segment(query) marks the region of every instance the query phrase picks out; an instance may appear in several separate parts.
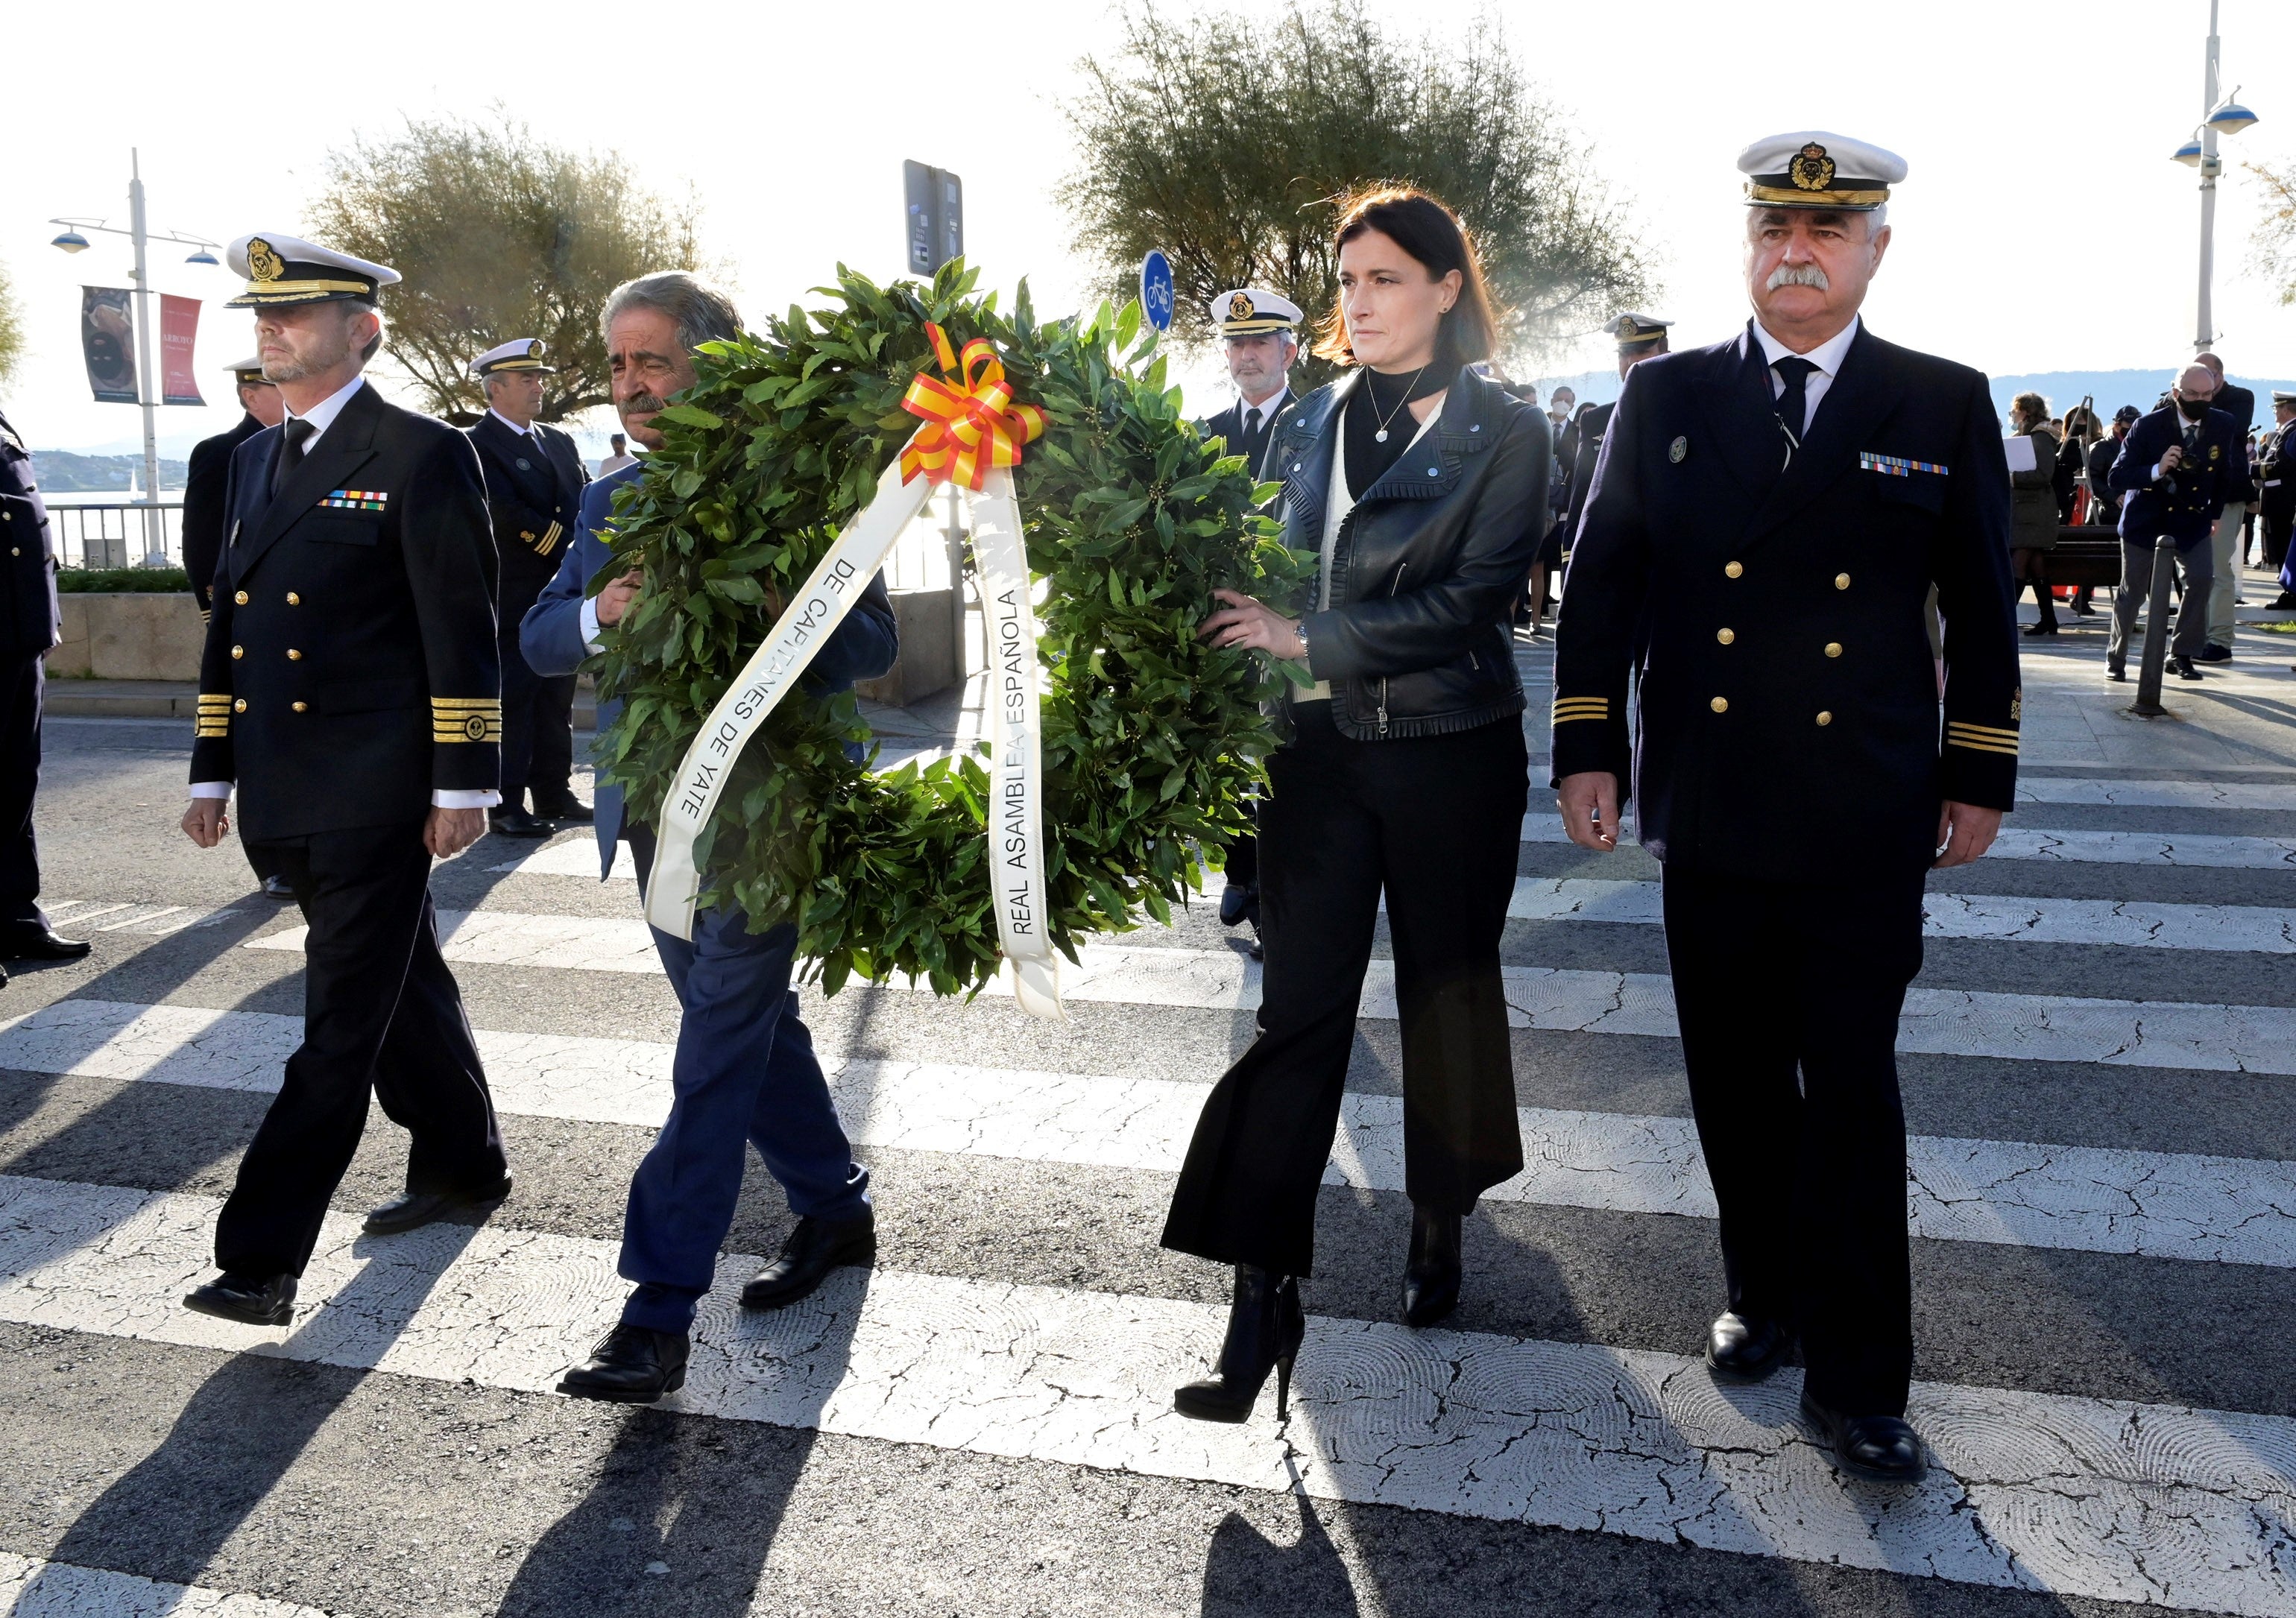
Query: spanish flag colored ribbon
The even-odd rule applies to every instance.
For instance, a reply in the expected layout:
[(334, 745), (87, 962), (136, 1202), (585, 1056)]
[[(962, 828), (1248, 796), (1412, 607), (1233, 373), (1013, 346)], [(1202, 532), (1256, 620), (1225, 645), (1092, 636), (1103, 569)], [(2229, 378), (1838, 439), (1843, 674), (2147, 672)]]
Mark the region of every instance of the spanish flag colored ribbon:
[(980, 492), (991, 468), (1012, 468), (1021, 462), (1022, 446), (1043, 434), (1048, 420), (1039, 406), (1015, 403), (1000, 359), (986, 339), (969, 341), (960, 357), (937, 323), (925, 326), (946, 380), (920, 372), (903, 398), (903, 408), (926, 421), (902, 451), (899, 465), (905, 483), (922, 473), (934, 481), (948, 480)]

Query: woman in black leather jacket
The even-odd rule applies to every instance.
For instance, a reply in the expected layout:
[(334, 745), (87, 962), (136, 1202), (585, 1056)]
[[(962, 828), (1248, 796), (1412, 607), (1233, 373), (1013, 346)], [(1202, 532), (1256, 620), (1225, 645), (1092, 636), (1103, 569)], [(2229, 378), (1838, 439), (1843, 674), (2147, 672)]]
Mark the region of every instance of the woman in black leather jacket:
[(1522, 1167), (1499, 953), (1527, 797), (1524, 697), (1513, 658), (1509, 613), (1540, 535), (1551, 454), (1546, 419), (1470, 367), (1492, 351), (1495, 323), (1472, 246), (1447, 207), (1419, 192), (1390, 189), (1355, 200), (1337, 230), (1341, 290), (1317, 352), (1354, 367), (1278, 418), (1269, 466), (1283, 480), (1286, 543), (1324, 559), (1312, 609), (1297, 619), (1231, 591), (1201, 634), (1300, 664), (1311, 683), (1291, 693), (1291, 738), (1269, 762), (1269, 794), (1259, 808), (1261, 935), (1267, 950), (1260, 1035), (1213, 1088), (1190, 1147), (1162, 1238), (1164, 1246), (1236, 1266), (1234, 1304), (1216, 1375), (1177, 1392), (1181, 1413), (1211, 1420), (1245, 1420), (1271, 1368), (1279, 1370), (1279, 1411), (1304, 1325), (1297, 1279), (1309, 1272), (1318, 1187), (1331, 1150), (1383, 889), (1391, 940), (1394, 995), (1401, 1020), (1406, 1189), (1414, 1206), (1402, 1314), (1414, 1327), (1442, 1320), (1458, 1300), (1462, 1221), (1482, 1192)]

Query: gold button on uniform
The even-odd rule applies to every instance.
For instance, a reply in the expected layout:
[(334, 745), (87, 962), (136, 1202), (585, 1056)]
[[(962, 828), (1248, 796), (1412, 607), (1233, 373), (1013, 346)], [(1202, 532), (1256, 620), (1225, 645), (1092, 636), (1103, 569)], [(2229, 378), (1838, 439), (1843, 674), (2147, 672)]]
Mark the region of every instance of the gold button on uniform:
[(1719, 695), (1712, 699), (1710, 705), (1713, 712), (1718, 715), (1726, 712), (1729, 705), (1726, 699)]
[(230, 655), (234, 660), (243, 658), (243, 647), (234, 645), (231, 650)]
[(20, 556), (20, 548), (15, 547), (11, 547), (11, 553), (12, 557), (16, 557)]
[(243, 699), (234, 699), (234, 711), (242, 713), (246, 711), (248, 707), (247, 701)]
[(1717, 639), (1719, 643), (1726, 646), (1734, 642), (1734, 631), (1727, 627), (1723, 627), (1717, 632)]
[(1830, 711), (1820, 711), (1816, 716), (1816, 723), (1820, 726), (1830, 725), (1833, 717)]
[(299, 714), (308, 711), (308, 703), (299, 700), (294, 702), (291, 705), (293, 712)]
[(286, 655), (289, 660), (300, 660), (303, 654), (297, 649), (288, 649)]
[(1840, 642), (1828, 642), (1824, 648), (1824, 655), (1830, 658), (1838, 658), (1842, 655), (1843, 648)]
[(290, 605), (299, 605), (300, 601), (299, 594), (290, 591), (285, 597), (286, 603)]
[(1837, 590), (1845, 590), (1849, 587), (1850, 576), (1846, 572), (1837, 575), (1833, 582)]
[(1735, 579), (1742, 576), (1743, 568), (1742, 563), (1736, 560), (1731, 560), (1726, 564), (1724, 570), (1726, 577)]
[(250, 599), (246, 592), (241, 591), (234, 593), (234, 601), (236, 605), (247, 605)]

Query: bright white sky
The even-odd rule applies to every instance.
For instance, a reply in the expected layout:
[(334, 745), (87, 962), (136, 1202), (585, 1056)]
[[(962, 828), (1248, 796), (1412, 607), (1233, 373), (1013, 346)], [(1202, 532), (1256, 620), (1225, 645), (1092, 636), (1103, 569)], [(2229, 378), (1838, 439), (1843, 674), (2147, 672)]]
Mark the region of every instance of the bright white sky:
[[(481, 110), (496, 99), (549, 140), (618, 151), (651, 184), (699, 187), (706, 248), (726, 265), (745, 310), (785, 306), (844, 260), (882, 278), (901, 267), (901, 159), (934, 161), (964, 176), (970, 254), (998, 284), (1029, 276), (1042, 311), (1074, 307), (1086, 276), (1048, 193), (1071, 161), (1058, 108), (1079, 56), (1113, 45), (1114, 12), (1085, 0), (1011, 0), (983, 9), (882, 0), (867, 4), (503, 5), (397, 0), (385, 16), (299, 10), (263, 20), (176, 4), (114, 5), (101, 49), (131, 58), (98, 67), (85, 20), (74, 8), (25, 6), (9, 27), (16, 165), (0, 201), (0, 252), (23, 298), (34, 354), (4, 396), (8, 414), (33, 446), (88, 447), (137, 437), (135, 408), (90, 403), (78, 350), (78, 285), (127, 283), (124, 238), (73, 257), (48, 248), (51, 215), (125, 215), (129, 147), (140, 146), (153, 225), (224, 239), (257, 228), (296, 233), (330, 149), (414, 115)], [(1635, 201), (1666, 279), (1652, 312), (1676, 318), (1677, 345), (1718, 339), (1743, 319), (1736, 151), (1753, 136), (1798, 127), (1830, 128), (1898, 150), (1912, 168), (1891, 208), (1897, 241), (1866, 313), (1884, 335), (2001, 373), (2171, 365), (2191, 351), (2198, 225), (2195, 173), (2167, 159), (2200, 116), (2208, 0), (2093, 0), (2069, 8), (1978, 4), (1784, 6), (1738, 0), (1585, 5), (1495, 4), (1524, 69), (1577, 120), (1604, 173)], [(2235, 167), (2219, 198), (2216, 322), (2235, 374), (2296, 376), (2296, 314), (2244, 268), (2258, 192)], [(2226, 144), (2229, 159), (2296, 156), (2296, 78), (2268, 65), (2296, 61), (2296, 4), (2223, 0), (2223, 76), (2262, 120)], [(155, 255), (155, 288), (206, 298), (199, 358), (209, 398), (229, 397), (220, 367), (248, 349), (246, 315), (219, 307), (236, 288), (225, 272), (183, 266), (178, 249)], [(223, 429), (234, 411), (164, 410), (161, 437)], [(1398, 29), (1416, 29), (1443, 8), (1374, 0)], [(1555, 372), (1603, 364), (1608, 346), (1597, 336)]]

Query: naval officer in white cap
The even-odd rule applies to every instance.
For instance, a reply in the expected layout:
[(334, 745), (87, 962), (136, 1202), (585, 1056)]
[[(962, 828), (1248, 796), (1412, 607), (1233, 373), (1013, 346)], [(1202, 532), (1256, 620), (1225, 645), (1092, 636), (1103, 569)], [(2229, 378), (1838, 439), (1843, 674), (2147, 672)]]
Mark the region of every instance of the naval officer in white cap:
[(551, 820), (590, 822), (593, 811), (571, 792), (571, 711), (577, 676), (537, 674), (526, 662), (519, 642), (521, 620), (556, 573), (575, 527), (588, 473), (570, 435), (537, 419), (547, 392), (544, 379), (558, 374), (541, 339), (516, 339), (482, 353), (469, 367), (484, 389), (489, 409), (467, 430), (480, 454), (501, 562), (499, 649), (504, 692), (502, 805), (490, 813), (491, 828), (499, 834), (525, 838), (548, 838)]
[(1299, 351), (1297, 330), (1303, 313), (1295, 303), (1263, 288), (1243, 288), (1224, 292), (1210, 300), (1209, 310), (1224, 347), (1226, 364), (1238, 397), (1228, 408), (1198, 424), (1205, 437), (1224, 437), (1230, 453), (1244, 454), (1256, 478), (1262, 475), (1275, 419), (1292, 398), (1288, 374)]
[[(1725, 1379), (1767, 1377), (1800, 1344), (1806, 1418), (1848, 1472), (1907, 1483), (1923, 1475), (1923, 1445), (1905, 1419), (1913, 1360), (1905, 1124), (1893, 1054), (1903, 996), (1922, 960), (1923, 873), (1981, 856), (2013, 803), (2021, 707), (2008, 557), (2009, 476), (1986, 378), (1974, 369), (1886, 343), (1862, 325), (1858, 311), (1890, 241), (1885, 208), (1906, 162), (1865, 142), (1813, 130), (1772, 137), (1746, 148), (1744, 268), (1753, 319), (1728, 343), (1644, 360), (1628, 372), (1575, 538), (1557, 640), (1551, 766), (1570, 838), (1587, 849), (1614, 849), (1630, 782), (1643, 846), (1663, 863), (1662, 906), (1690, 1097), (1717, 1197), (1728, 1297), (1708, 1333), (1708, 1363)], [(1923, 609), (1934, 587), (1945, 624), (1942, 700)]]
[(285, 878), (307, 919), (305, 1035), (242, 1161), (216, 1230), (217, 1279), (185, 1297), (190, 1309), (251, 1325), (285, 1325), (331, 1200), (360, 1141), (372, 1098), (412, 1136), (404, 1195), (368, 1215), (366, 1232), (385, 1235), (501, 1199), (510, 1190), (502, 1139), (457, 985), (441, 957), (428, 879), (432, 859), (455, 854), (480, 836), (497, 784), (501, 712), (496, 630), (496, 555), (476, 451), (455, 428), (388, 403), (360, 374), (382, 343), (377, 294), (401, 278), (388, 267), (282, 234), (263, 232), (232, 243), (227, 261), (247, 283), (232, 306), (253, 308), (261, 371), (279, 390), (285, 419), (240, 443), (228, 469), (223, 548), (200, 678), (185, 833), (204, 849), (219, 843), (235, 789), (242, 843), (258, 876)]

